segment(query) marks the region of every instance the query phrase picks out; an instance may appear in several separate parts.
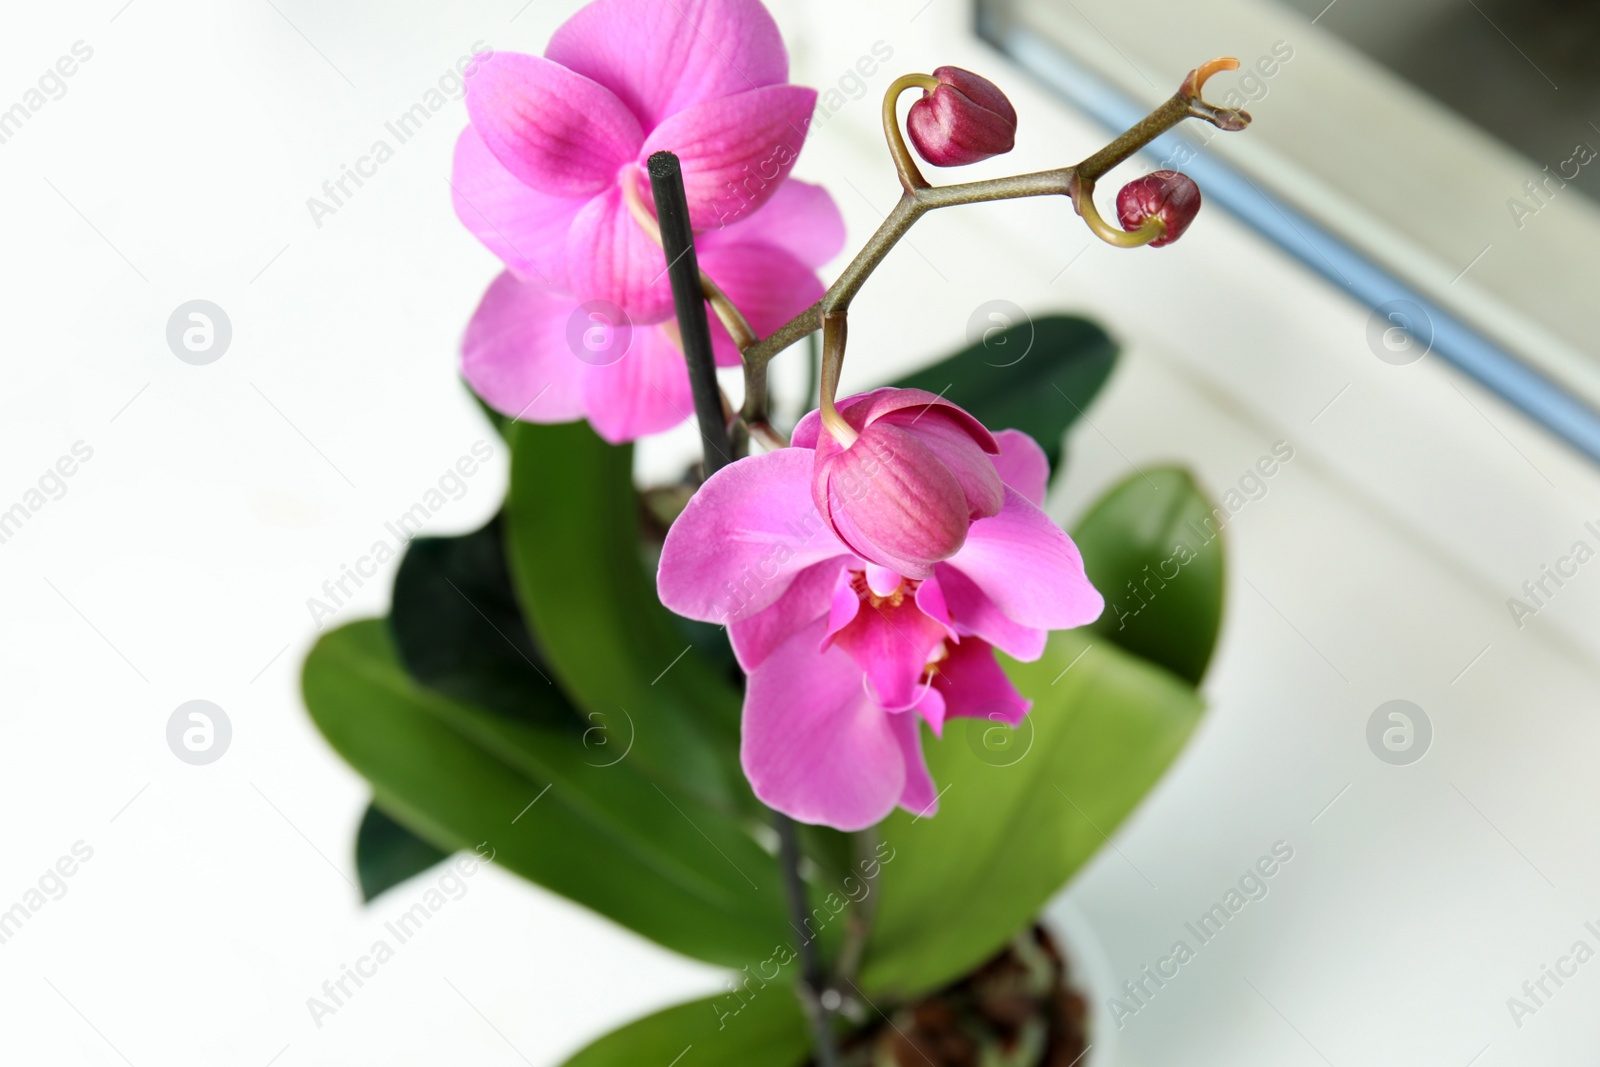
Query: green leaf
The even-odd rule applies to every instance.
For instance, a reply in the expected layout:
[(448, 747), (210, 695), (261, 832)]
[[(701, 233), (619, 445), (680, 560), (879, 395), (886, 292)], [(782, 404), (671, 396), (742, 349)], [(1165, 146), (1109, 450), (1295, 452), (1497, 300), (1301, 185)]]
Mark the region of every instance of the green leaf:
[(637, 494), (632, 484), (632, 447), (607, 445), (583, 422), (558, 425), (517, 424), (512, 435), (512, 468), (508, 505), (508, 555), (521, 605), (558, 684), (587, 713), (613, 720), (620, 714), (632, 723), (634, 742), (630, 757), (662, 780), (670, 780), (728, 810), (756, 810), (737, 763), (740, 693), (674, 626), (641, 559)]
[(677, 1005), (641, 1019), (599, 1039), (566, 1062), (564, 1067), (638, 1067), (652, 1065), (683, 1067), (795, 1067), (806, 1059), (811, 1046), (805, 1021), (791, 988), (777, 984), (759, 987), (752, 983), (744, 1001), (732, 993)]
[(420, 537), (410, 543), (396, 575), (390, 622), (398, 656), (414, 680), (423, 685), (483, 708), (512, 715), (541, 716), (546, 726), (568, 725), (581, 733), (587, 725), (566, 700), (549, 700), (552, 680), (520, 614), (504, 557), (503, 523), (498, 516), (478, 531), (460, 537)]
[(502, 440), (509, 441), (509, 430), (514, 425), (514, 421), (491, 406), (480, 398), (468, 382), (463, 381), (463, 385), (476, 404), (480, 411)]
[(1107, 608), (1090, 630), (1196, 685), (1204, 675), (1220, 631), (1225, 587), (1223, 543), (1212, 515), (1212, 506), (1187, 470), (1165, 466), (1132, 475), (1103, 496), (1078, 523), (1072, 534), (1083, 556), (1088, 577), (1105, 598)]
[(364, 902), (370, 902), (385, 891), (428, 869), (447, 857), (449, 853), (420, 838), (373, 804), (369, 804), (358, 830), (355, 849), (358, 874)]
[(1039, 662), (1006, 665), (1019, 690), (1036, 703), (1017, 731), (985, 720), (950, 719), (942, 742), (926, 738), (928, 762), (942, 793), (938, 813), (920, 820), (899, 810), (879, 827), (888, 849), (878, 885), (878, 909), (861, 979), (868, 993), (904, 997), (936, 988), (978, 965), (1035, 916), (1058, 890), (1093, 856), (1163, 774), (1198, 721), (1203, 708), (1196, 693), (1165, 672), (1082, 630), (1055, 632)]
[(1117, 355), (1117, 345), (1098, 325), (1081, 318), (1049, 314), (1010, 326), (934, 365), (900, 380), (897, 386), (922, 389), (939, 394), (961, 406), (993, 430), (1012, 428), (1029, 433), (1044, 449), (1054, 470), (1059, 464), (1064, 433), (1089, 405), (1111, 374)]
[[(377, 804), (441, 849), (473, 849), (522, 875), (679, 952), (736, 968), (762, 960), (788, 935), (776, 862), (752, 840), (741, 823), (667, 782), (653, 780), (629, 759), (618, 759), (563, 730), (537, 725), (528, 718), (496, 714), (415, 685), (398, 663), (384, 622), (369, 619), (323, 635), (306, 660), (302, 685), (311, 717), (336, 750), (372, 783)], [(546, 700), (562, 700), (559, 691), (550, 686)]]

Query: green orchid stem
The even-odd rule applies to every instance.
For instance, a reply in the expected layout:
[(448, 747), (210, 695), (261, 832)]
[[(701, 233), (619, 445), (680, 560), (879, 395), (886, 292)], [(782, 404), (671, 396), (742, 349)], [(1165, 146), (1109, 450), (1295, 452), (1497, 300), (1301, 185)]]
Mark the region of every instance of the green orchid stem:
[(823, 1004), (821, 995), (826, 986), (826, 977), (814, 939), (806, 934), (810, 917), (810, 907), (800, 869), (801, 851), (796, 823), (784, 814), (774, 811), (774, 823), (779, 842), (779, 858), (791, 923), (796, 935), (802, 972), (796, 990), (811, 1029), (815, 1046), (817, 1067), (839, 1067), (840, 1061), (832, 1029), (831, 1013)]
[(824, 313), (822, 355), (820, 373), (820, 417), (823, 425), (842, 447), (848, 449), (858, 438), (858, 432), (846, 422), (836, 409), (835, 403), (844, 357), (846, 342), (846, 318), (842, 313)]
[(679, 335), (686, 360), (703, 447), (705, 477), (709, 477), (736, 457), (717, 379), (703, 285), (697, 259), (679, 157), (669, 151), (653, 153), (647, 164), (675, 307)]
[[(767, 337), (741, 349), (745, 376), (745, 403), (740, 418), (750, 426), (768, 424), (767, 365), (778, 353), (824, 326), (824, 319), (837, 317), (841, 323), (858, 291), (897, 243), (921, 217), (931, 211), (952, 206), (1045, 195), (1061, 195), (1080, 203), (1080, 185), (1091, 191), (1096, 180), (1161, 135), (1188, 118), (1198, 118), (1230, 131), (1243, 129), (1251, 119), (1246, 112), (1209, 105), (1200, 95), (1205, 81), (1216, 72), (1237, 68), (1235, 60), (1223, 59), (1202, 65), (1186, 77), (1178, 92), (1113, 141), (1075, 166), (981, 181), (939, 186), (919, 186), (920, 175), (905, 149), (893, 103), (901, 91), (921, 84), (912, 75), (891, 84), (884, 108), (886, 134), (904, 190), (899, 201), (824, 296)], [(1118, 238), (1103, 221), (1096, 234), (1117, 244), (1143, 244), (1159, 235), (1150, 230), (1136, 231), (1128, 239)], [(832, 395), (824, 384), (822, 397), (825, 407), (831, 407)], [(825, 351), (823, 376), (830, 374)], [(838, 366), (831, 370), (836, 385)]]
[(940, 86), (939, 80), (930, 75), (918, 74), (907, 74), (895, 80), (886, 91), (883, 101), (883, 122), (885, 134), (903, 189), (908, 192), (930, 187), (921, 173), (901, 131), (897, 110), (898, 99), (907, 89), (922, 88), (925, 96)]
[(1102, 240), (1115, 247), (1128, 248), (1139, 247), (1161, 238), (1166, 233), (1166, 226), (1158, 217), (1152, 216), (1146, 218), (1136, 230), (1128, 231), (1110, 225), (1100, 214), (1093, 198), (1094, 182), (1079, 180), (1073, 196), (1074, 207), (1093, 233)]

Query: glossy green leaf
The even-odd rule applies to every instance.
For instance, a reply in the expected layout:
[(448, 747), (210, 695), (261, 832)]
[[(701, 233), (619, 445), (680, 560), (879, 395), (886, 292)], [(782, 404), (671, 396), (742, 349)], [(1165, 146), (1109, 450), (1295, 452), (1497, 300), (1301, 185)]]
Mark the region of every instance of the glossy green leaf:
[(1011, 325), (997, 312), (993, 330), (980, 341), (946, 359), (897, 382), (898, 386), (924, 389), (939, 394), (968, 410), (991, 429), (1014, 428), (1028, 433), (1044, 448), (1053, 470), (1059, 465), (1063, 436), (1087, 407), (1112, 373), (1117, 354), (1117, 344), (1096, 324), (1077, 317), (1054, 315), (1037, 317)]
[(358, 830), (355, 851), (358, 876), (364, 901), (369, 902), (385, 891), (423, 872), (449, 856), (448, 852), (419, 837), (373, 804), (369, 804)]
[(1204, 675), (1220, 631), (1225, 590), (1224, 547), (1211, 504), (1187, 470), (1165, 466), (1134, 474), (1110, 490), (1087, 512), (1072, 531), (1090, 579), (1106, 599), (1106, 611), (1089, 629), (1196, 685)]
[(791, 988), (774, 983), (761, 988), (753, 982), (745, 999), (728, 994), (677, 1005), (641, 1019), (599, 1039), (566, 1062), (564, 1067), (785, 1067), (795, 1067), (807, 1058), (811, 1046), (804, 1018)]
[(615, 718), (619, 713), (632, 723), (635, 741), (629, 759), (730, 810), (754, 810), (737, 758), (740, 693), (675, 628), (641, 559), (637, 495), (632, 482), (632, 448), (605, 444), (584, 422), (559, 425), (517, 424), (514, 429), (507, 546), (515, 584), (525, 614), (557, 682), (585, 713)]
[[(304, 695), (313, 719), (334, 748), (372, 784), (377, 804), (441, 849), (479, 849), (502, 865), (679, 952), (736, 968), (764, 959), (788, 932), (776, 862), (751, 839), (743, 824), (676, 786), (650, 777), (638, 765), (581, 735), (482, 709), (416, 685), (400, 667), (384, 622), (370, 619), (325, 634), (309, 654), (303, 674)], [(547, 699), (564, 699), (553, 686)]]
[(941, 742), (924, 735), (929, 765), (942, 792), (937, 815), (917, 819), (899, 810), (878, 828), (888, 849), (878, 887), (878, 909), (861, 980), (868, 993), (903, 997), (935, 988), (974, 968), (1034, 917), (1104, 843), (1166, 771), (1198, 721), (1203, 708), (1196, 693), (1169, 674), (1082, 630), (1054, 633), (1041, 660), (1031, 664), (1007, 663), (1007, 671), (1035, 707), (1016, 731), (986, 720), (949, 720)]
[(521, 617), (504, 556), (503, 521), (498, 517), (477, 531), (458, 537), (418, 537), (410, 543), (396, 575), (390, 618), (397, 653), (412, 678), (425, 686), (489, 710), (532, 717), (550, 726), (568, 725), (580, 733), (588, 726), (565, 699), (551, 700), (551, 674)]

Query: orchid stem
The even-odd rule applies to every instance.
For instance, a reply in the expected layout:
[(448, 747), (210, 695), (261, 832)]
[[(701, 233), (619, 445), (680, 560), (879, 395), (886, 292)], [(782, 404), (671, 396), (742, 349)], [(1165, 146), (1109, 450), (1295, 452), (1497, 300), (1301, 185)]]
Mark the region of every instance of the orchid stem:
[(679, 157), (666, 151), (654, 153), (647, 161), (664, 253), (673, 294), (678, 328), (686, 361), (703, 447), (703, 469), (708, 478), (734, 458), (721, 391), (716, 378), (710, 331)]
[(806, 389), (797, 419), (820, 404), (820, 341), (814, 333), (807, 337), (807, 358)]
[(824, 313), (822, 351), (820, 374), (820, 417), (823, 425), (840, 445), (847, 449), (854, 444), (860, 434), (846, 422), (836, 409), (835, 404), (846, 346), (847, 324), (846, 315), (842, 312)]
[(755, 343), (759, 338), (745, 317), (725, 292), (704, 270), (699, 270), (699, 281), (705, 299), (715, 312), (737, 347), (742, 349)]
[(779, 841), (779, 857), (791, 922), (799, 943), (799, 954), (802, 970), (797, 992), (813, 1034), (817, 1067), (839, 1067), (840, 1062), (831, 1025), (831, 1013), (823, 1004), (821, 995), (826, 987), (826, 979), (813, 937), (808, 937), (806, 931), (811, 915), (804, 882), (799, 869), (801, 852), (796, 824), (789, 816), (774, 811), (774, 822)]
[(885, 135), (903, 190), (910, 193), (929, 186), (907, 145), (899, 123), (897, 107), (899, 97), (910, 88), (922, 88), (925, 94), (939, 87), (939, 80), (930, 75), (906, 74), (895, 80), (887, 89), (883, 101), (883, 122)]
[[(765, 338), (741, 349), (747, 390), (741, 418), (747, 425), (767, 424), (767, 365), (779, 352), (837, 319), (841, 346), (836, 358), (842, 363), (843, 322), (853, 298), (899, 240), (928, 211), (959, 205), (1046, 195), (1068, 196), (1097, 236), (1119, 246), (1138, 246), (1159, 238), (1160, 232), (1147, 225), (1129, 233), (1115, 229), (1099, 215), (1091, 197), (1095, 181), (1188, 117), (1204, 120), (1226, 131), (1242, 130), (1251, 120), (1247, 112), (1208, 104), (1200, 95), (1206, 81), (1216, 72), (1238, 68), (1237, 60), (1226, 58), (1209, 61), (1188, 74), (1175, 94), (1103, 148), (1073, 166), (982, 181), (939, 186), (927, 186), (906, 147), (894, 102), (904, 89), (918, 86), (926, 75), (908, 75), (891, 84), (884, 103), (885, 132), (903, 189), (902, 197), (822, 298)], [(827, 386), (829, 371), (825, 331), (822, 400), (825, 419), (834, 395)], [(831, 370), (836, 387), (840, 368)]]
[(1101, 215), (1093, 198), (1094, 182), (1079, 180), (1073, 194), (1073, 203), (1078, 213), (1096, 236), (1115, 247), (1128, 248), (1139, 247), (1161, 238), (1166, 233), (1166, 226), (1158, 216), (1148, 216), (1137, 229), (1130, 231), (1111, 226)]

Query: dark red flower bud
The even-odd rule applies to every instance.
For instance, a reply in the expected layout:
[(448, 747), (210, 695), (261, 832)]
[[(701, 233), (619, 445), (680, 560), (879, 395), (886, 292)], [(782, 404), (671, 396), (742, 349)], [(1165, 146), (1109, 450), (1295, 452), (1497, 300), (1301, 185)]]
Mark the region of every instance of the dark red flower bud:
[(1202, 198), (1197, 184), (1185, 174), (1169, 170), (1159, 170), (1134, 180), (1123, 187), (1117, 197), (1118, 220), (1125, 231), (1135, 231), (1147, 218), (1156, 217), (1165, 224), (1165, 233), (1158, 239), (1150, 242), (1150, 247), (1160, 247), (1176, 241), (1187, 229), (1200, 209)]
[(972, 164), (1013, 149), (1017, 118), (1015, 110), (1002, 91), (985, 78), (957, 67), (943, 66), (932, 73), (941, 84), (913, 104), (908, 114), (907, 125), (911, 140), (921, 158), (936, 166), (949, 167)]

